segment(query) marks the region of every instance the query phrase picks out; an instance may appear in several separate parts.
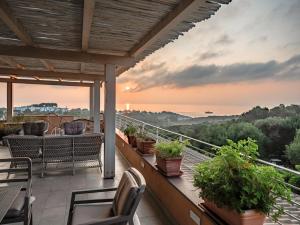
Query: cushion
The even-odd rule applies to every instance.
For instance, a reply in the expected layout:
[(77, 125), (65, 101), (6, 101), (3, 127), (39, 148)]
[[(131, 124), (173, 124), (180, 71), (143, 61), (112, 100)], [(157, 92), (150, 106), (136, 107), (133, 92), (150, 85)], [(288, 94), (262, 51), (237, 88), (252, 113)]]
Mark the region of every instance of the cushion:
[(68, 122), (63, 124), (64, 128), (64, 133), (67, 135), (78, 135), (83, 134), (85, 127), (84, 123), (80, 121), (75, 121), (77, 122)]
[(25, 196), (26, 192), (25, 191), (21, 191), (17, 197), (14, 201), (10, 208), (7, 212), (5, 218), (13, 218), (21, 216), (23, 212), (25, 201)]
[(138, 186), (133, 176), (127, 171), (125, 171), (122, 177), (115, 196), (113, 203), (113, 209), (114, 215), (127, 215), (129, 214), (137, 196)]
[(28, 135), (43, 136), (44, 134), (44, 132), (47, 128), (47, 124), (44, 122), (27, 122), (23, 124), (23, 127), (24, 135)]
[(75, 205), (73, 212), (72, 225), (87, 224), (94, 222), (113, 216), (112, 211), (112, 204), (110, 203), (103, 203), (99, 204), (93, 204), (79, 205)]

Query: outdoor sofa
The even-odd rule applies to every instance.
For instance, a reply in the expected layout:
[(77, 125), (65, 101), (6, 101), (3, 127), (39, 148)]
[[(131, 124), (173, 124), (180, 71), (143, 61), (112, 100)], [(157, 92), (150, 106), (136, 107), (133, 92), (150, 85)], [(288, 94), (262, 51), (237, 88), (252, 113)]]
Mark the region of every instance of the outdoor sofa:
[[(55, 165), (55, 168), (72, 168), (74, 175), (76, 167), (99, 167), (102, 173), (101, 148), (103, 138), (103, 134), (87, 134), (85, 135), (74, 135), (52, 136), (13, 135), (5, 137), (4, 138), (9, 148), (12, 157), (29, 157), (32, 161), (34, 165), (39, 164), (42, 177), (47, 170), (49, 165)], [(12, 167), (17, 167), (17, 164), (12, 164)]]

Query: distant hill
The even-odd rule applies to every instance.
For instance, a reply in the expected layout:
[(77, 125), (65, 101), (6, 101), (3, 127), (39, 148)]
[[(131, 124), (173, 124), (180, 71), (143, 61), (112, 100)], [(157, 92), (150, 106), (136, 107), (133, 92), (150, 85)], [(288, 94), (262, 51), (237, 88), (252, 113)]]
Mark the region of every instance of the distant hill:
[(161, 112), (156, 112), (138, 111), (122, 111), (121, 113), (124, 115), (140, 120), (153, 125), (160, 126), (171, 126), (180, 122), (192, 119), (192, 117), (187, 116), (179, 114), (172, 112), (163, 111)]
[(253, 108), (247, 112), (244, 113), (240, 116), (240, 120), (248, 122), (252, 122), (256, 120), (263, 119), (270, 117), (279, 117), (283, 118), (288, 117), (292, 117), (299, 116), (300, 114), (300, 105), (296, 105), (294, 104), (287, 106), (283, 105), (285, 104), (281, 104), (272, 108), (270, 108), (257, 106)]
[(178, 125), (189, 125), (205, 123), (219, 123), (232, 120), (238, 118), (238, 116), (214, 116), (200, 117), (192, 118), (192, 117), (179, 114), (172, 112), (163, 111), (161, 112), (157, 112), (135, 111), (123, 111), (122, 114), (154, 125), (162, 127), (166, 127)]

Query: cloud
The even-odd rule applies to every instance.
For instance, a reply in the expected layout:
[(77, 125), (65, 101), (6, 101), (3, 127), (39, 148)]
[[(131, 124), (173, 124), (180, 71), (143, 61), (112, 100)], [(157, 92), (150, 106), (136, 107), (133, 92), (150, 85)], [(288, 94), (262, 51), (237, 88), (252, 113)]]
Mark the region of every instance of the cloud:
[(212, 51), (209, 51), (205, 52), (199, 55), (198, 59), (203, 61), (206, 60), (219, 57), (224, 55), (224, 52), (218, 51), (219, 52)]
[(271, 61), (263, 63), (237, 63), (223, 66), (217, 65), (194, 65), (179, 71), (169, 72), (164, 66), (160, 67), (158, 71), (153, 72), (151, 76), (142, 75), (138, 76), (131, 76), (131, 81), (136, 83), (136, 87), (131, 90), (132, 92), (136, 92), (158, 86), (163, 87), (165, 86), (171, 88), (182, 88), (212, 84), (221, 84), (252, 81), (267, 79), (280, 80), (300, 80), (300, 55), (297, 55), (284, 62)]
[(229, 37), (229, 36), (225, 34), (223, 35), (218, 39), (214, 42), (216, 43), (214, 44), (225, 45), (231, 44), (235, 41)]

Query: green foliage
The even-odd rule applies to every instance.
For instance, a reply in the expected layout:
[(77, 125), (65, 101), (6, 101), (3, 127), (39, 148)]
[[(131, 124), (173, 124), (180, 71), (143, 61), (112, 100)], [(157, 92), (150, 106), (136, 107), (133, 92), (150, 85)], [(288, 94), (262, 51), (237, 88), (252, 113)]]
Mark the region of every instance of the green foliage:
[(300, 164), (300, 130), (297, 130), (297, 132), (293, 141), (293, 142), (286, 146), (286, 153), (288, 158), (291, 162), (291, 163), (295, 165)]
[(241, 212), (250, 209), (256, 209), (268, 215), (271, 215), (275, 221), (283, 210), (272, 212), (272, 208), (275, 204), (277, 198), (281, 196), (290, 199), (291, 195), (290, 191), (283, 183), (283, 176), (276, 170), (273, 167), (256, 165), (253, 161), (258, 155), (258, 145), (250, 138), (246, 140), (241, 140), (236, 143), (229, 140), (227, 145), (222, 146), (218, 152), (216, 157), (208, 161), (206, 161), (197, 165), (194, 177), (194, 186), (201, 188), (200, 196), (215, 203), (220, 207), (226, 207)]
[(280, 159), (284, 161), (286, 160), (285, 155), (285, 146), (290, 143), (293, 139), (295, 135), (296, 130), (291, 122), (290, 118), (271, 117), (261, 120), (257, 120), (254, 125), (259, 128), (264, 134), (267, 137), (264, 146), (265, 151), (262, 156), (264, 158), (276, 158)]
[(241, 115), (241, 120), (244, 121), (250, 122), (254, 121), (258, 119), (263, 119), (268, 117), (269, 115), (269, 109), (265, 107), (266, 108), (259, 107), (261, 106), (257, 106), (255, 107), (249, 111)]
[(249, 138), (256, 140), (256, 142), (260, 145), (258, 146), (262, 146), (264, 142), (266, 137), (265, 136), (262, 132), (262, 131), (257, 128), (257, 127), (250, 123), (245, 122), (241, 122), (239, 123), (232, 123), (228, 128), (228, 139), (235, 141), (233, 142), (237, 142), (237, 141)]
[(166, 142), (160, 142), (155, 145), (157, 157), (158, 156), (162, 158), (168, 158), (181, 157), (183, 152), (185, 148), (189, 141), (181, 142), (178, 140), (174, 140), (176, 141)]
[(125, 133), (124, 134), (128, 136), (132, 136), (136, 135), (137, 131), (137, 128), (131, 123), (129, 124), (124, 128), (121, 130)]

